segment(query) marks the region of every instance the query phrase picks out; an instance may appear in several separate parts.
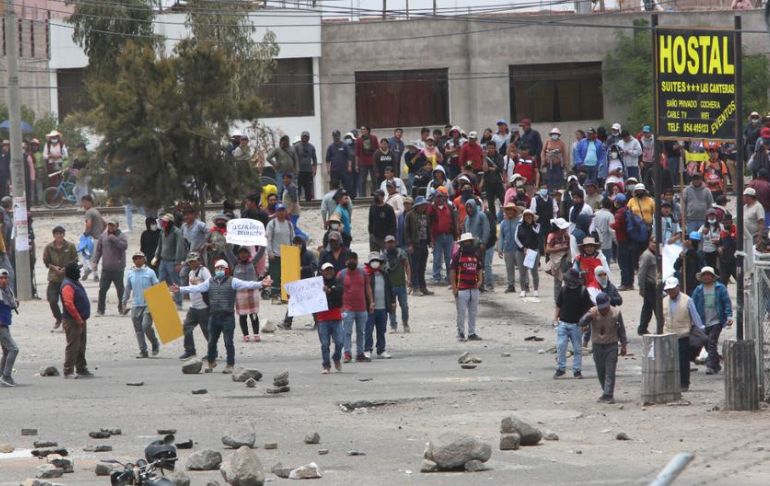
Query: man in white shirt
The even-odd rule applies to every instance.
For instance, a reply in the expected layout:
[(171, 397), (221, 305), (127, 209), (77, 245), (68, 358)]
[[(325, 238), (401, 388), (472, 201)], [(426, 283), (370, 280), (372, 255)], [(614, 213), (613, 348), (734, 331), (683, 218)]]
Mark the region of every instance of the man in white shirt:
[[(190, 297), (190, 307), (185, 317), (183, 325), (184, 335), (184, 352), (178, 359), (185, 360), (196, 355), (196, 351), (193, 333), (199, 325), (206, 341), (208, 341), (208, 327), (209, 311), (207, 302), (202, 293), (198, 292), (189, 293)], [(190, 252), (187, 257), (187, 264), (189, 268), (189, 272), (188, 277), (190, 285), (197, 285), (211, 278), (211, 274), (207, 267), (200, 265), (199, 254), (195, 252)]]
[(406, 196), (408, 193), (405, 185), (401, 179), (395, 176), (394, 169), (391, 167), (386, 167), (384, 170), (384, 179), (380, 185), (380, 190), (381, 190), (387, 193), (387, 183), (391, 183), (395, 185), (396, 190), (403, 196)]
[(630, 135), (628, 130), (623, 129), (620, 134), (620, 139), (617, 143), (618, 146), (622, 151), (623, 162), (627, 172), (626, 177), (632, 177), (639, 179), (640, 175), (639, 170), (639, 159), (642, 154), (642, 147), (638, 140)]
[(404, 199), (402, 195), (397, 191), (395, 183), (391, 181), (385, 181), (386, 192), (387, 194), (385, 200), (386, 204), (390, 205), (393, 208), (397, 219), (404, 211)]

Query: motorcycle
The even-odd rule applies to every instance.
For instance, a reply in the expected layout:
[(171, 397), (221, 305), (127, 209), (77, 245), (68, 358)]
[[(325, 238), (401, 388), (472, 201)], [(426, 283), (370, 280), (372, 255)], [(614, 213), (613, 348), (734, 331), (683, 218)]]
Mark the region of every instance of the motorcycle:
[(135, 463), (122, 463), (116, 460), (105, 460), (101, 462), (122, 466), (122, 470), (115, 470), (110, 474), (111, 486), (124, 486), (128, 485), (139, 486), (174, 486), (174, 482), (164, 476), (164, 470), (173, 471), (177, 460), (176, 451), (173, 435), (167, 435), (162, 439), (151, 442), (145, 449), (145, 459), (140, 459)]

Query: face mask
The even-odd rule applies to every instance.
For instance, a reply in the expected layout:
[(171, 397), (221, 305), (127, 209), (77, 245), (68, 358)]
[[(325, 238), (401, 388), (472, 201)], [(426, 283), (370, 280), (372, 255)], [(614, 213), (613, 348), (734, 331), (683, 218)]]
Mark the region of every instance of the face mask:
[(560, 137), (560, 136), (556, 134), (552, 134), (551, 136), (550, 134), (551, 139), (555, 141), (557, 141)]
[(548, 190), (546, 189), (542, 189), (537, 193), (544, 199), (548, 197)]
[(334, 230), (338, 230), (340, 228), (340, 224), (338, 223), (334, 223), (330, 224), (330, 229)]
[(611, 159), (618, 159), (618, 154), (614, 152), (613, 151), (610, 155)]
[(154, 224), (150, 225), (150, 231), (156, 231), (158, 228), (157, 224)]
[(369, 266), (373, 269), (376, 270), (380, 268), (380, 262), (378, 261), (372, 261)]
[(219, 278), (223, 278), (225, 275), (225, 271), (223, 270), (218, 269), (216, 270), (215, 271), (215, 277)]
[(633, 192), (635, 188), (635, 185), (633, 184), (629, 184), (627, 187), (628, 191)]
[(346, 267), (351, 270), (355, 270), (357, 267), (357, 262), (347, 262)]
[(607, 276), (603, 276), (605, 277), (597, 277), (598, 282), (599, 282), (602, 287), (606, 287), (608, 285), (609, 281)]
[(471, 189), (466, 189), (462, 191), (462, 195), (464, 196), (468, 196), (468, 197), (472, 195), (472, 193), (473, 193)]
[(56, 144), (58, 143), (58, 138), (51, 138), (50, 140), (51, 144), (55, 145)]
[(714, 225), (712, 224), (716, 224), (717, 220), (712, 218), (709, 218), (708, 221), (708, 223)]

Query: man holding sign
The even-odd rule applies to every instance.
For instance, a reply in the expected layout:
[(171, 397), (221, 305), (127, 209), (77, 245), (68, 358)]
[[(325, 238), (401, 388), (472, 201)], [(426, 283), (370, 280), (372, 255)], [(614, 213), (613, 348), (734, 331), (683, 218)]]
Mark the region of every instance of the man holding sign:
[(208, 292), (209, 297), (208, 352), (206, 373), (211, 373), (216, 366), (217, 346), (220, 335), (224, 335), (224, 341), (226, 352), (226, 366), (222, 373), (229, 374), (233, 372), (235, 355), (233, 338), (235, 327), (234, 309), (236, 291), (243, 289), (261, 289), (272, 284), (272, 280), (269, 276), (261, 281), (248, 282), (226, 275), (230, 265), (224, 260), (218, 260), (215, 264), (215, 272), (213, 277), (197, 285), (180, 287), (176, 285), (171, 286), (171, 291), (175, 293), (201, 293)]
[(324, 263), (322, 267), (323, 287), (326, 297), (328, 310), (315, 313), (319, 338), (321, 343), (322, 359), (322, 374), (329, 374), (331, 369), (330, 354), (330, 344), (333, 339), (335, 348), (334, 353), (331, 359), (334, 363), (335, 368), (339, 373), (342, 369), (341, 362), (344, 338), (342, 319), (342, 301), (343, 287), (337, 279), (334, 266), (330, 263)]

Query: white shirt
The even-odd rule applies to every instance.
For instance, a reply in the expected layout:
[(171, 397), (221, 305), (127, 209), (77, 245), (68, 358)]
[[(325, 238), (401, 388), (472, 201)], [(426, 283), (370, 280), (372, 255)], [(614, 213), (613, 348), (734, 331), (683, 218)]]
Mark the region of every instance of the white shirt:
[(404, 207), (403, 196), (397, 192), (389, 196), (387, 194), (385, 202), (393, 208), (395, 213), (397, 217), (401, 215), (404, 211)]
[(631, 137), (627, 143), (622, 139), (617, 142), (618, 147), (624, 152), (623, 157), (623, 162), (626, 167), (639, 167), (639, 158), (642, 154), (642, 148), (637, 138)]
[[(200, 266), (196, 271), (190, 270), (189, 275), (189, 281), (190, 285), (196, 285), (204, 282), (211, 278), (211, 272), (204, 266)], [(191, 308), (198, 309), (205, 309), (209, 306), (203, 301), (202, 293), (194, 292), (190, 294), (190, 298)]]
[(403, 196), (407, 196), (407, 191), (405, 185), (401, 179), (397, 177), (392, 178), (394, 179), (388, 180), (383, 180), (380, 186), (380, 190), (384, 191), (387, 195), (386, 182), (393, 182), (395, 185), (398, 192)]

